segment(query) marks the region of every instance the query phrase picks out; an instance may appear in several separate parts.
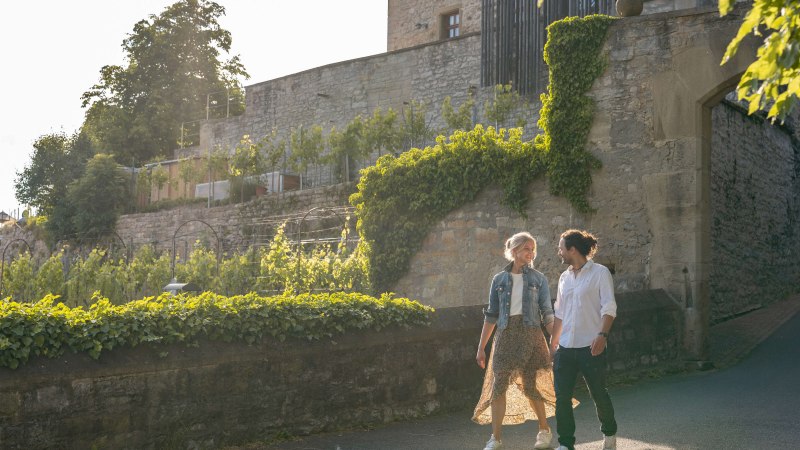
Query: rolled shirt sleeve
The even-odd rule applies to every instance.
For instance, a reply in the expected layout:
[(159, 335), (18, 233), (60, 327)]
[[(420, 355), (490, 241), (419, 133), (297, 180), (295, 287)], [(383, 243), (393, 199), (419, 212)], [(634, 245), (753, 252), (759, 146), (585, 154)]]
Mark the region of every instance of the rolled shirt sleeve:
[(600, 314), (601, 317), (606, 315), (617, 318), (617, 305), (615, 300), (613, 280), (610, 272), (605, 266), (600, 266), (604, 269), (600, 278), (599, 283), (600, 307), (601, 305)]

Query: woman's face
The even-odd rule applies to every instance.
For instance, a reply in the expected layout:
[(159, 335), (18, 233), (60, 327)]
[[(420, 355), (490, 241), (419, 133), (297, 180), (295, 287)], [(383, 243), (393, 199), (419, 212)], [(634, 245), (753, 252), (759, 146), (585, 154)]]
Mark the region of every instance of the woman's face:
[(535, 245), (534, 241), (526, 241), (525, 243), (519, 246), (513, 250), (514, 261), (517, 266), (522, 266), (530, 264), (536, 256)]

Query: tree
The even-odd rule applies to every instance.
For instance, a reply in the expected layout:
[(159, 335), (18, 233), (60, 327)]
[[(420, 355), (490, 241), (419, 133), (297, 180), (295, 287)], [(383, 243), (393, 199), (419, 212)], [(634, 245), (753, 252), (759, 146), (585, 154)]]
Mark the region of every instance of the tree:
[(137, 198), (136, 201), (138, 206), (141, 199), (145, 204), (149, 203), (151, 195), (153, 182), (151, 172), (145, 168), (141, 168), (138, 172), (136, 180), (136, 194)]
[(48, 216), (52, 214), (57, 205), (64, 203), (68, 184), (80, 176), (84, 169), (87, 160), (91, 157), (93, 152), (90, 143), (85, 134), (81, 133), (68, 136), (64, 132), (42, 135), (33, 143), (33, 153), (30, 163), (21, 172), (17, 172), (15, 180), (15, 198), (20, 202), (37, 208), (39, 213)]
[(384, 115), (379, 107), (373, 111), (373, 115), (369, 119), (365, 120), (362, 132), (361, 147), (361, 154), (368, 156), (377, 150), (377, 156), (381, 156), (383, 151), (390, 153), (396, 152), (400, 144), (402, 137), (400, 126), (397, 119), (397, 113), (390, 107)]
[[(494, 91), (493, 99), (485, 101), (484, 108), (486, 118), (489, 122), (493, 122), (496, 129), (498, 129), (506, 123), (511, 118), (513, 113), (522, 107), (527, 108), (527, 102), (518, 92), (514, 90), (512, 84), (510, 83), (506, 85), (496, 85)], [(524, 118), (518, 117), (515, 126), (518, 127), (523, 127), (527, 124)]]
[(216, 196), (215, 193), (216, 182), (218, 177), (224, 175), (228, 167), (228, 152), (218, 147), (216, 147), (213, 151), (209, 150), (207, 157), (203, 159), (202, 169), (208, 178), (209, 188), (208, 197), (209, 195), (209, 205), (211, 200), (214, 200)]
[(219, 54), (230, 51), (232, 40), (230, 33), (219, 26), (218, 19), (225, 14), (225, 8), (209, 0), (181, 0), (168, 7), (159, 16), (153, 15), (137, 23), (122, 45), (128, 62), (125, 66), (107, 65), (100, 70), (100, 81), (82, 95), (83, 106), (87, 108), (84, 126), (101, 149), (112, 149), (118, 155), (124, 155), (123, 160), (134, 158), (139, 161), (149, 160), (158, 155), (165, 156), (176, 147), (182, 123), (206, 118), (206, 99), (209, 94), (227, 90), (232, 97), (231, 106), (233, 115), (243, 111), (243, 94), (238, 77), (249, 77), (237, 56), (221, 62)]
[(180, 177), (184, 184), (183, 190), (185, 198), (193, 198), (193, 192), (190, 196), (189, 189), (189, 185), (202, 179), (202, 173), (197, 173), (196, 169), (195, 158), (187, 158), (180, 161), (178, 171)]
[[(747, 14), (736, 35), (729, 44), (721, 64), (726, 64), (737, 52), (740, 44), (744, 38), (752, 33), (757, 36), (766, 36), (763, 43), (758, 50), (756, 59), (747, 69), (738, 83), (737, 91), (739, 99), (746, 100), (749, 104), (749, 115), (758, 110), (767, 110), (768, 117), (782, 121), (792, 110), (800, 95), (800, 4), (795, 0), (754, 0), (752, 8)], [(721, 16), (726, 16), (733, 8), (735, 0), (719, 0), (719, 8)]]
[(324, 149), (324, 144), (322, 134), (322, 128), (316, 124), (308, 131), (301, 126), (298, 130), (292, 130), (290, 137), (290, 147), (291, 151), (290, 158), (290, 162), (294, 170), (303, 174), (304, 178), (307, 177), (308, 168), (318, 163)]
[(475, 102), (473, 91), (469, 90), (467, 99), (459, 106), (457, 112), (452, 105), (452, 100), (450, 96), (445, 97), (442, 106), (442, 115), (448, 127), (447, 134), (451, 133), (455, 130), (469, 131), (474, 127), (473, 118), (473, 110)]
[(86, 170), (82, 177), (70, 184), (68, 188), (68, 202), (74, 210), (73, 223), (80, 237), (90, 239), (104, 236), (113, 231), (118, 217), (125, 209), (130, 201), (128, 189), (128, 177), (111, 155), (103, 154), (97, 154), (87, 163)]
[(411, 148), (421, 148), (433, 138), (435, 134), (430, 125), (426, 120), (427, 106), (424, 102), (420, 102), (413, 100), (408, 103), (408, 107), (403, 109), (403, 122), (400, 128), (400, 136), (399, 140), (404, 151)]
[(72, 217), (75, 211), (68, 203), (67, 196), (69, 183), (80, 177), (85, 169), (86, 161), (93, 155), (93, 149), (86, 133), (82, 132), (68, 136), (63, 133), (55, 133), (40, 136), (33, 145), (34, 149), (30, 163), (21, 172), (17, 172), (15, 182), (15, 195), (18, 201), (36, 207), (39, 215), (47, 218), (45, 225), (51, 243), (70, 236), (74, 233)]
[(244, 190), (246, 182), (246, 177), (260, 174), (264, 165), (259, 145), (251, 140), (250, 135), (244, 135), (237, 146), (230, 160), (229, 169), (229, 173), (231, 177), (231, 188), (233, 185), (233, 181), (238, 181), (240, 185), (240, 201), (245, 201)]
[(156, 201), (160, 201), (160, 193), (163, 188), (170, 180), (169, 171), (159, 162), (152, 170), (150, 177), (151, 181), (151, 185), (155, 185), (157, 189)]
[[(274, 130), (269, 134), (264, 136), (259, 142), (259, 146), (262, 152), (263, 162), (264, 168), (268, 168), (272, 173), (276, 172), (276, 169), (281, 160), (285, 158), (286, 147), (286, 143), (283, 139), (278, 139), (276, 130)], [(278, 176), (272, 178), (272, 183), (280, 183), (280, 178), (283, 174), (278, 174)], [(274, 192), (280, 189), (280, 186), (271, 185), (269, 188), (270, 192)]]
[(365, 123), (360, 115), (359, 115), (346, 125), (344, 130), (340, 132), (333, 126), (330, 132), (328, 138), (330, 149), (327, 162), (333, 165), (334, 172), (339, 180), (347, 182), (351, 181), (351, 175), (354, 171), (351, 165), (368, 156), (371, 150), (365, 145), (364, 135), (366, 130)]

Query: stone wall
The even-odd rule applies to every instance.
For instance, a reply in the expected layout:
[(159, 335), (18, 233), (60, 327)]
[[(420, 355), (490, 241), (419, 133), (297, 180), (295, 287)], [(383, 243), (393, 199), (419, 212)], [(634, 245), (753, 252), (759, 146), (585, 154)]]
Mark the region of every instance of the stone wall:
[(714, 260), (711, 276), (712, 321), (719, 321), (761, 306), (774, 298), (786, 295), (791, 288), (800, 284), (800, 262), (795, 256), (800, 246), (800, 143), (789, 128), (768, 122), (759, 116), (747, 116), (744, 108), (735, 103), (723, 102), (713, 109), (713, 137), (711, 151), (711, 202), (712, 216), (711, 249)]
[(461, 35), (481, 31), (481, 0), (388, 0), (387, 49), (391, 51), (439, 41), (443, 37), (441, 18), (443, 14), (448, 14), (454, 11), (459, 11), (461, 15)]
[[(484, 104), (493, 94), (493, 88), (480, 88), (480, 34), (471, 34), (441, 42), (328, 65), (246, 87), (246, 111), (242, 116), (206, 122), (201, 129), (200, 146), (187, 150), (204, 156), (209, 149), (218, 148), (232, 150), (245, 134), (257, 140), (275, 130), (279, 138), (285, 138), (300, 127), (321, 126), (326, 137), (332, 127), (341, 130), (358, 115), (369, 117), (378, 108), (385, 112), (390, 108), (397, 112), (401, 122), (402, 111), (412, 108), (411, 101), (425, 103), (427, 127), (437, 133), (446, 127), (441, 112), (441, 106), (446, 96), (451, 96), (454, 107), (460, 106), (467, 98), (469, 89), (473, 91), (476, 99), (473, 115), (476, 122), (483, 122)], [(328, 184), (335, 181), (329, 167), (314, 167), (304, 183)], [(538, 98), (532, 98), (528, 108), (517, 112), (530, 123), (528, 135), (535, 134), (539, 107)], [(432, 139), (408, 143), (407, 147), (422, 147), (435, 143)], [(368, 160), (351, 167), (351, 171), (372, 163), (380, 155), (376, 152)], [(497, 124), (502, 127), (515, 126), (515, 117), (506, 124)]]
[[(441, 40), (443, 35), (441, 20), (442, 15), (458, 10), (461, 14), (461, 35), (476, 32), (481, 32), (482, 13), (481, 8), (482, 0), (389, 0), (388, 7), (387, 47), (391, 51), (432, 43)], [(716, 4), (715, 0), (645, 0), (642, 15), (645, 15), (712, 5)], [(614, 2), (610, 0), (612, 15), (614, 14)]]
[[(289, 341), (247, 346), (233, 343), (201, 342), (197, 348), (187, 346), (119, 348), (104, 353), (97, 362), (82, 354), (68, 354), (55, 359), (38, 358), (15, 370), (0, 368), (0, 447), (4, 449), (171, 448), (222, 448), (228, 445), (262, 442), (280, 434), (298, 435), (374, 425), (453, 410), (469, 413), (480, 395), (483, 373), (473, 361), (483, 319), (480, 306), (437, 310), (431, 327), (356, 334), (319, 342)], [(626, 318), (615, 325), (610, 337), (609, 363), (616, 376), (677, 361), (679, 314), (676, 307), (658, 291), (639, 299), (623, 296), (618, 300)]]
[[(292, 237), (298, 223), (305, 213), (315, 208), (349, 207), (348, 197), (356, 187), (350, 183), (262, 196), (245, 203), (208, 207), (203, 202), (155, 212), (123, 215), (117, 221), (116, 232), (126, 244), (135, 248), (141, 245), (150, 244), (161, 250), (171, 250), (173, 236), (180, 226), (179, 236), (185, 236), (177, 244), (179, 252), (186, 242), (192, 243), (197, 239), (213, 244), (216, 238), (208, 227), (196, 220), (202, 220), (212, 227), (221, 241), (223, 251), (230, 251), (252, 245), (264, 244), (273, 235), (275, 227), (288, 220), (287, 233)], [(325, 227), (335, 227), (337, 223), (344, 223), (344, 218), (330, 213), (331, 220), (324, 220), (324, 224), (312, 221), (306, 222), (303, 231), (308, 231)], [(338, 232), (333, 232), (333, 237), (338, 236), (341, 231), (340, 226)]]
[[(585, 228), (595, 232), (601, 242), (597, 260), (613, 268), (617, 292), (631, 292), (643, 289), (661, 289), (685, 308), (687, 352), (702, 359), (707, 349), (706, 330), (711, 318), (711, 271), (717, 259), (713, 251), (711, 195), (713, 153), (712, 130), (724, 119), (712, 117), (711, 108), (730, 92), (756, 52), (758, 40), (744, 40), (738, 56), (723, 66), (718, 65), (748, 6), (739, 4), (731, 14), (721, 19), (714, 8), (672, 12), (622, 19), (612, 25), (602, 52), (608, 56), (608, 68), (596, 81), (589, 94), (597, 106), (586, 148), (602, 161), (603, 167), (594, 173), (588, 199), (595, 212), (577, 214), (565, 199), (549, 196), (547, 183), (538, 179), (531, 184), (526, 219), (499, 204), (500, 192), (495, 188), (482, 193), (477, 201), (447, 215), (431, 232), (423, 249), (413, 258), (410, 271), (393, 290), (432, 305), (458, 305), (484, 303), (490, 276), (502, 267), (501, 249), (505, 238), (522, 228), (533, 233), (539, 241), (537, 265), (553, 283), (563, 268), (555, 255), (559, 233), (568, 228)], [(786, 199), (795, 186), (756, 184), (757, 197), (775, 195)], [(765, 181), (774, 176), (785, 181), (788, 168), (784, 164), (772, 174), (761, 173)], [(730, 126), (731, 140), (747, 141), (744, 129)], [(783, 251), (773, 246), (765, 258), (784, 259)], [(745, 248), (749, 242), (740, 234), (730, 245)], [(763, 304), (779, 299), (774, 296), (762, 295)], [(789, 252), (800, 251), (796, 244)]]

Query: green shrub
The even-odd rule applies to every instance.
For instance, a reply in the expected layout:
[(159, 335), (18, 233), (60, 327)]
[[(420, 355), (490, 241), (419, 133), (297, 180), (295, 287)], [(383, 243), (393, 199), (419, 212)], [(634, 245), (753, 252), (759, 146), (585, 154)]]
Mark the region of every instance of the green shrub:
[(14, 368), (37, 356), (57, 357), (65, 351), (86, 352), (96, 360), (103, 352), (119, 347), (133, 347), (142, 343), (161, 344), (185, 343), (194, 344), (202, 338), (220, 341), (254, 343), (269, 339), (295, 339), (316, 340), (361, 330), (380, 330), (390, 327), (407, 327), (428, 325), (433, 309), (414, 301), (385, 294), (377, 299), (360, 293), (338, 293), (287, 295), (264, 297), (255, 294), (227, 297), (211, 293), (196, 296), (163, 294), (156, 298), (151, 297), (116, 306), (105, 298), (95, 298), (88, 310), (81, 307), (72, 308), (57, 302), (57, 297), (48, 296), (35, 303), (0, 302), (0, 366)]
[[(550, 72), (548, 90), (542, 97), (539, 126), (545, 133), (536, 136), (533, 142), (521, 142), (522, 128), (510, 129), (506, 140), (504, 129), (484, 128), (479, 124), (470, 132), (457, 131), (448, 139), (440, 135), (436, 145), (423, 150), (412, 149), (396, 158), (384, 155), (374, 166), (363, 169), (357, 192), (350, 197), (350, 202), (355, 206), (364, 254), (369, 256), (370, 277), (377, 292), (388, 290), (407, 272), (411, 258), (418, 250), (433, 225), (455, 209), (470, 201), (487, 185), (496, 184), (504, 188), (504, 202), (522, 215), (527, 201), (526, 185), (546, 173), (551, 194), (565, 196), (580, 213), (592, 211), (586, 197), (591, 185), (591, 171), (600, 167), (600, 161), (585, 148), (593, 116), (593, 103), (586, 93), (606, 66), (606, 58), (600, 54), (608, 27), (614, 19), (608, 16), (594, 15), (583, 18), (570, 17), (549, 26), (545, 56)], [(490, 120), (504, 121), (522, 100), (507, 86), (497, 86), (494, 103), (487, 103), (486, 110)], [(445, 113), (452, 115), (452, 108), (448, 103)]]
[(407, 271), (410, 259), (418, 250), (432, 226), (451, 211), (472, 200), (486, 186), (496, 183), (504, 188), (504, 202), (522, 215), (528, 198), (524, 190), (527, 183), (545, 170), (544, 154), (535, 148), (531, 142), (523, 142), (521, 128), (496, 131), (492, 126), (485, 130), (480, 124), (469, 132), (455, 131), (449, 141), (440, 136), (436, 145), (423, 150), (413, 149), (396, 157), (385, 155), (378, 160), (376, 165), (363, 170), (357, 192), (350, 197), (350, 202), (356, 207), (359, 234), (369, 247), (361, 251), (369, 257), (370, 277), (378, 293), (386, 290)]

